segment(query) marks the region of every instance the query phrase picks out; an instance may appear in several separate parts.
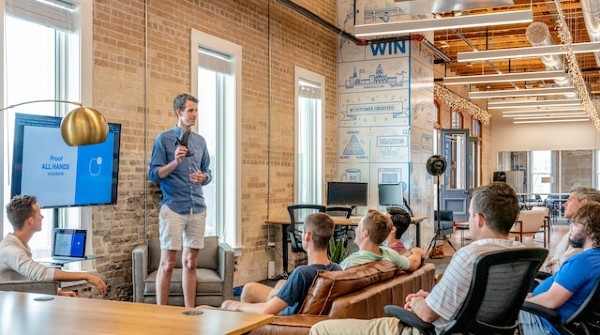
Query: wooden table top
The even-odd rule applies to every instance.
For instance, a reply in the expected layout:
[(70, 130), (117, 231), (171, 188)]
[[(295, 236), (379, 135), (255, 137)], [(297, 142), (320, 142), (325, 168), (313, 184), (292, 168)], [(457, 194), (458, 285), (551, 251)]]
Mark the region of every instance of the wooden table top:
[[(352, 216), (349, 218), (332, 216), (335, 225), (352, 226), (357, 226), (362, 216)], [(290, 217), (285, 218), (275, 218), (264, 221), (268, 224), (275, 225), (290, 225)], [(411, 222), (416, 223), (423, 221), (427, 217), (421, 216), (411, 217)]]
[[(161, 306), (150, 304), (83, 298), (76, 298), (16, 292), (0, 292), (0, 334), (57, 335), (84, 334), (88, 335), (121, 334), (135, 335), (162, 334), (174, 335), (179, 334), (243, 334), (251, 330), (270, 323), (273, 319), (273, 315), (246, 313), (207, 309), (200, 315), (186, 315), (181, 312), (195, 310), (174, 306)], [(48, 301), (36, 301), (35, 298), (52, 298)]]

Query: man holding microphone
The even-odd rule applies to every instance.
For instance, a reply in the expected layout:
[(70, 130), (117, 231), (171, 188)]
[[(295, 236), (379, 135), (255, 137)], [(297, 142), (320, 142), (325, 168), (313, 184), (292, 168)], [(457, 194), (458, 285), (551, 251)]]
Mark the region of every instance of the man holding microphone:
[(159, 185), (163, 194), (159, 217), (161, 256), (157, 279), (157, 304), (162, 305), (168, 304), (169, 289), (177, 251), (183, 248), (182, 259), (183, 268), (182, 279), (185, 307), (195, 307), (196, 287), (196, 265), (199, 249), (203, 249), (206, 212), (206, 206), (203, 195), (202, 186), (208, 184), (212, 178), (209, 166), (210, 160), (205, 139), (199, 134), (192, 132), (192, 127), (196, 124), (198, 116), (197, 99), (189, 94), (180, 94), (174, 99), (173, 108), (178, 120), (173, 128), (158, 135), (154, 143), (150, 162), (149, 179)]

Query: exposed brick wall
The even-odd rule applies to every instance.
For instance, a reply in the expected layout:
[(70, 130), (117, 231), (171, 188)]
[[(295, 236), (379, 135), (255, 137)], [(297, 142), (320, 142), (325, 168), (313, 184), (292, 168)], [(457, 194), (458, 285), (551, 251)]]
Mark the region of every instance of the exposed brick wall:
[[(147, 0), (147, 42), (144, 38), (144, 0), (96, 0), (94, 4), (93, 39), (93, 106), (104, 113), (109, 121), (122, 123), (122, 135), (118, 203), (113, 206), (100, 206), (93, 209), (94, 235), (101, 237), (107, 245), (109, 256), (96, 261), (97, 270), (107, 277), (110, 290), (108, 299), (131, 300), (131, 252), (135, 245), (145, 242), (144, 225), (148, 234), (157, 234), (157, 188), (147, 181), (148, 162), (153, 140), (158, 133), (171, 127), (177, 122), (171, 107), (173, 96), (190, 90), (190, 33), (193, 28), (243, 46), (242, 165), (242, 241), (245, 248), (238, 262), (234, 280), (236, 285), (265, 278), (269, 255), (266, 249), (267, 227), (264, 223), (268, 213), (272, 216), (283, 216), (287, 205), (293, 201), (294, 169), (293, 165), (294, 139), (294, 66), (300, 66), (326, 77), (326, 178), (331, 178), (336, 147), (337, 106), (336, 91), (336, 35), (274, 1), (255, 0), (239, 1), (234, 0), (202, 1)], [(331, 22), (335, 21), (335, 0), (309, 1), (297, 2)], [(271, 45), (271, 58), (269, 63), (269, 40)], [(278, 230), (271, 231), (279, 237)]]

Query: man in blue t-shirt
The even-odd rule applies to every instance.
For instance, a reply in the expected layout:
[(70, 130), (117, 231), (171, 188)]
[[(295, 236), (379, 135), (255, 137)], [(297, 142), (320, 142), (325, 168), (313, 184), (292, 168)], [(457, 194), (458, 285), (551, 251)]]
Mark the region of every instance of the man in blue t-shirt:
[(302, 237), (302, 246), (307, 253), (308, 265), (298, 266), (290, 275), (286, 281), (280, 281), (275, 288), (257, 283), (249, 283), (244, 286), (240, 302), (229, 300), (224, 301), (221, 308), (228, 310), (268, 314), (290, 315), (298, 313), (313, 282), (319, 271), (338, 271), (342, 269), (336, 263), (330, 262), (327, 253), (328, 244), (334, 230), (333, 220), (326, 213), (315, 213), (307, 216), (304, 221), (304, 227)]
[[(584, 248), (582, 252), (567, 259), (554, 275), (541, 282), (526, 300), (558, 311), (563, 322), (570, 317), (582, 304), (590, 293), (600, 274), (600, 202), (588, 201), (576, 213), (571, 224), (570, 243), (574, 248)], [(540, 317), (527, 312), (522, 311), (519, 317), (524, 335), (553, 334), (560, 335), (546, 319)]]

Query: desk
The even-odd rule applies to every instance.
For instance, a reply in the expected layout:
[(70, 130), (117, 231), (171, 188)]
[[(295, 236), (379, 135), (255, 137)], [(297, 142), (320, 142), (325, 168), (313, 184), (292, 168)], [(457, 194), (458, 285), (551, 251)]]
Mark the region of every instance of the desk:
[[(135, 335), (162, 334), (242, 334), (270, 323), (273, 319), (273, 315), (234, 312), (219, 310), (201, 310), (205, 313), (198, 315), (185, 315), (181, 312), (191, 310), (181, 307), (94, 299), (43, 295), (30, 293), (8, 292), (0, 292), (0, 329), (1, 333), (37, 335), (67, 335), (92, 334), (96, 335), (121, 334)], [(53, 297), (51, 301), (35, 301), (34, 298)]]
[[(283, 274), (284, 276), (288, 274), (287, 270), (288, 262), (288, 247), (287, 230), (290, 224), (290, 218), (289, 217), (285, 218), (280, 218), (270, 219), (264, 222), (270, 225), (281, 225), (282, 253), (282, 258)], [(349, 218), (341, 217), (337, 217), (333, 216), (332, 218), (335, 225), (348, 226), (357, 226), (362, 216), (352, 216)], [(427, 217), (411, 217), (411, 224), (415, 224), (415, 243), (418, 248), (420, 245), (420, 223)]]

